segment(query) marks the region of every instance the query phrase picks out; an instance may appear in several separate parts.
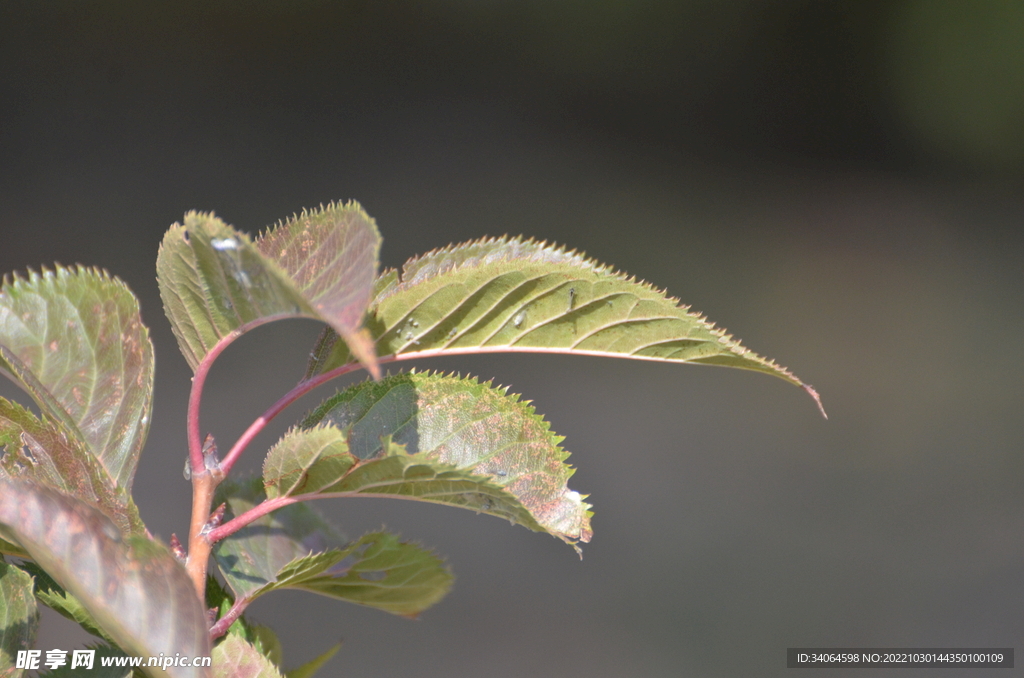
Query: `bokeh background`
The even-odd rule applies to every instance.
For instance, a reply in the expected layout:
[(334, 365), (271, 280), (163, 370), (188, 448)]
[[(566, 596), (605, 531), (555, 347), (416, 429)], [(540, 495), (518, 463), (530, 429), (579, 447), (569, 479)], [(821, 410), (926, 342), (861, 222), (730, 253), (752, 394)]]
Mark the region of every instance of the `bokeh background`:
[[(143, 518), (161, 538), (188, 531), (184, 419), (190, 374), (161, 312), (153, 266), (160, 237), (187, 209), (209, 210), (252, 233), (304, 207), (339, 199), (359, 199), (384, 233), (383, 263), (392, 266), (431, 248), (484, 235), (523, 234), (570, 245), (667, 289), (819, 388), (830, 417), (826, 422), (802, 391), (764, 375), (725, 369), (559, 356), (492, 356), (430, 361), (418, 366), (492, 377), (537, 403), (574, 454), (573, 489), (592, 494), (596, 534), (581, 560), (557, 540), (457, 509), (375, 500), (319, 503), (352, 537), (383, 524), (446, 555), (458, 578), (452, 595), (415, 622), (301, 593), (273, 594), (254, 604), (251, 616), (278, 629), (289, 665), (298, 665), (342, 638), (345, 644), (323, 675), (548, 677), (784, 676), (787, 646), (1015, 646), (1024, 650), (1024, 419), (1022, 287), (1024, 275), (1024, 4), (1013, 0), (790, 1), (730, 0), (547, 0), (94, 2), (8, 0), (0, 6), (0, 271), (59, 263), (99, 265), (122, 277), (140, 297), (157, 352), (156, 413), (136, 482)], [(227, 442), (299, 378), (317, 326), (309, 321), (263, 327), (233, 346), (213, 370), (202, 426)], [(80, 646), (88, 637), (50, 614), (39, 647)], [(255, 469), (262, 449), (319, 398), (309, 398), (260, 440), (247, 461)], [(964, 671), (900, 670), (871, 675), (962, 676)], [(806, 676), (848, 675), (840, 670), (804, 670)]]

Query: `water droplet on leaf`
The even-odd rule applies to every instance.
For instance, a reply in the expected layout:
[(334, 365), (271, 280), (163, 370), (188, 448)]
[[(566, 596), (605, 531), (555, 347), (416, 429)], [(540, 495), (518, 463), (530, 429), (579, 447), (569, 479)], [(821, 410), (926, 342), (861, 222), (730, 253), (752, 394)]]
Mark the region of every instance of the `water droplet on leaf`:
[(211, 239), (211, 244), (213, 248), (219, 251), (232, 250), (237, 250), (239, 246), (238, 241), (234, 237), (230, 238), (215, 238)]

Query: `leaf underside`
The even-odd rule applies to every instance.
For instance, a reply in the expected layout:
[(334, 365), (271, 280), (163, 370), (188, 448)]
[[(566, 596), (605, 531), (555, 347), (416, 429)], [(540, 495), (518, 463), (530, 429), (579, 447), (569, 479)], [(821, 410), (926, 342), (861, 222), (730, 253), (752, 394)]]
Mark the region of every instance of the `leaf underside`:
[[(477, 240), (435, 251), (405, 263), (401, 276), (394, 270), (385, 271), (377, 280), (366, 323), (376, 342), (378, 356), (509, 351), (561, 352), (717, 365), (749, 369), (780, 377), (807, 390), (818, 401), (817, 393), (784, 368), (752, 352), (665, 293), (574, 252), (543, 243), (515, 238)], [(314, 377), (354, 361), (347, 347), (327, 330), (314, 347), (306, 378)]]
[(31, 649), (34, 644), (39, 622), (39, 615), (33, 592), (32, 577), (25, 571), (0, 559), (0, 676), (15, 675), (16, 660), (18, 651)]
[(547, 422), (535, 413), (533, 407), (502, 390), (469, 378), (410, 372), (358, 384), (328, 399), (270, 451), (264, 465), (264, 480), (269, 497), (285, 495), (388, 496), (453, 505), (505, 518), (536, 531), (545, 531), (568, 542), (590, 541), (590, 507), (581, 495), (565, 486), (574, 470), (564, 462), (569, 455), (559, 445), (563, 439), (552, 433)]
[(108, 475), (97, 459), (86, 451), (83, 444), (56, 422), (39, 420), (28, 409), (0, 397), (0, 479), (29, 481), (52, 488), (83, 501), (103, 511), (124, 534), (144, 534), (145, 530), (137, 509), (129, 494), (122, 488), (112, 486)]
[[(134, 656), (175, 655), (200, 656), (209, 654), (207, 620), (184, 569), (166, 547), (144, 537), (123, 538), (116, 526), (101, 512), (81, 501), (45, 487), (23, 482), (0, 480), (0, 522), (54, 580), (79, 601), (93, 619), (121, 647)], [(206, 676), (205, 670), (191, 667), (169, 667), (165, 670), (149, 669), (151, 675), (187, 678)]]
[(302, 213), (268, 231), (254, 242), (213, 215), (193, 212), (186, 214), (183, 224), (173, 224), (163, 239), (157, 261), (158, 281), (166, 315), (170, 320), (181, 351), (194, 371), (216, 344), (232, 333), (239, 333), (263, 323), (289, 317), (305, 317), (323, 320), (348, 342), (353, 352), (373, 374), (378, 370), (370, 336), (361, 329), (362, 318), (371, 294), (381, 239), (373, 221), (355, 202)]
[(105, 470), (110, 485), (126, 494), (130, 489), (140, 453), (146, 439), (152, 403), (154, 356), (147, 329), (142, 323), (137, 300), (124, 283), (97, 269), (57, 267), (55, 271), (29, 272), (28, 277), (5, 278), (0, 293), (0, 370), (30, 394), (46, 417), (62, 424), (69, 434), (80, 440)]
[[(450, 588), (452, 576), (438, 558), (419, 546), (400, 542), (396, 536), (386, 533), (369, 534), (347, 545), (304, 504), (293, 504), (263, 517), (217, 544), (214, 553), (219, 569), (236, 595), (250, 600), (276, 589), (289, 588), (304, 590), (406, 616), (414, 616), (440, 600)], [(227, 494), (227, 502), (236, 516), (265, 498), (255, 485), (233, 487)]]

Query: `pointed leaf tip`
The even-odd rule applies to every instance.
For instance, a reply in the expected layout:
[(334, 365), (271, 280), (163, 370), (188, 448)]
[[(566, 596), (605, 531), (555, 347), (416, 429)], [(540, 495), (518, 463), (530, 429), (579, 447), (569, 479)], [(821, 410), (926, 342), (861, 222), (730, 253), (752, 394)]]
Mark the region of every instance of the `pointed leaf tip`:
[[(718, 365), (761, 371), (803, 387), (804, 383), (786, 369), (754, 353), (667, 293), (574, 251), (532, 240), (505, 237), (482, 239), (440, 249), (408, 261), (401, 272), (387, 271), (377, 280), (366, 323), (376, 340), (377, 355), (425, 356), (489, 352), (551, 352)], [(306, 377), (321, 374), (353, 361), (352, 351), (344, 344), (323, 336), (316, 346)]]

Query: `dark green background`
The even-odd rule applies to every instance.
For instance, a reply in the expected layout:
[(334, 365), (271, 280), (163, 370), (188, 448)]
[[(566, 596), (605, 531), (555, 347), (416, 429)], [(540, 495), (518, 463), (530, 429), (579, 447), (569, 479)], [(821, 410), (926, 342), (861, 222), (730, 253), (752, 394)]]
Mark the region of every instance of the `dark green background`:
[[(558, 356), (507, 356), (438, 360), (419, 366), (488, 376), (533, 400), (565, 440), (579, 469), (571, 484), (596, 504), (595, 538), (581, 561), (561, 542), (465, 511), (376, 500), (320, 503), (353, 536), (384, 524), (447, 555), (458, 577), (453, 594), (414, 622), (304, 594), (275, 594), (253, 605), (252, 616), (278, 628), (292, 666), (343, 638), (346, 643), (325, 676), (785, 676), (785, 649), (796, 646), (1024, 646), (1024, 511), (1022, 307), (1024, 198), (1024, 5), (1017, 2), (504, 1), (230, 2), (198, 3), (6, 2), (0, 6), (0, 271), (58, 262), (100, 265), (124, 278), (139, 296), (158, 351), (156, 414), (136, 483), (143, 519), (162, 538), (187, 531), (184, 414), (190, 375), (162, 315), (153, 272), (157, 246), (165, 229), (188, 209), (213, 210), (233, 225), (253, 232), (297, 210), (335, 199), (358, 199), (379, 222), (387, 266), (434, 247), (487, 234), (518, 233), (568, 244), (667, 289), (819, 388), (831, 418), (825, 422), (805, 394), (779, 380), (741, 371)], [(212, 374), (202, 424), (226, 445), (300, 376), (316, 326), (299, 322), (261, 328), (229, 350)], [(67, 649), (85, 637), (49, 616), (39, 647)], [(891, 675), (953, 676), (956, 670), (906, 670)], [(287, 420), (257, 445), (271, 445)], [(849, 675), (808, 669), (801, 676)], [(297, 405), (292, 421), (317, 400)]]

